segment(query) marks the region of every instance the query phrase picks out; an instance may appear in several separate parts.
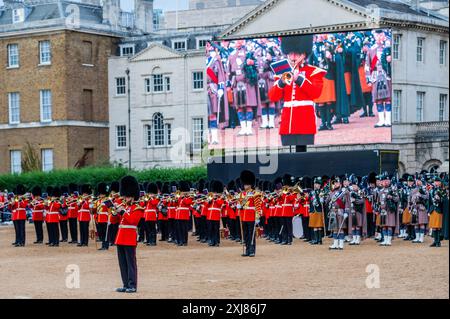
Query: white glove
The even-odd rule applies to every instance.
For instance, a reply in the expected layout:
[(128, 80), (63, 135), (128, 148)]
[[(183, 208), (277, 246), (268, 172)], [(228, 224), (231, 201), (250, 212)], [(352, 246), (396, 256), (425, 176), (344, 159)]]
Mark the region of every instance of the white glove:
[(238, 204), (238, 205), (235, 206), (239, 209), (243, 208), (242, 207), (242, 206)]
[(345, 220), (348, 216), (348, 213), (345, 212), (343, 215)]
[(224, 90), (223, 89), (219, 89), (217, 92), (218, 97), (221, 98), (222, 98), (224, 94)]

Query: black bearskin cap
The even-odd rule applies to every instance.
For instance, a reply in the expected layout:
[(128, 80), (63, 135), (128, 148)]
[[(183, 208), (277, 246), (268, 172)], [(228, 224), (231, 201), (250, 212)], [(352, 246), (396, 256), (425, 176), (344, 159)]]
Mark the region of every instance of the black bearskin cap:
[(113, 181), (110, 186), (110, 190), (116, 193), (119, 193), (120, 189), (120, 185), (119, 181)]
[(42, 195), (42, 191), (40, 187), (38, 186), (34, 186), (36, 187), (33, 187), (31, 192), (33, 196), (40, 196)]
[(254, 187), (256, 179), (254, 173), (248, 170), (245, 170), (241, 172), (240, 176), (240, 180), (243, 186), (244, 185), (250, 185), (253, 187)]
[(147, 193), (152, 194), (157, 194), (158, 192), (158, 187), (156, 183), (149, 183), (147, 186)]
[(210, 190), (215, 193), (222, 193), (223, 191), (224, 186), (222, 182), (217, 180), (211, 182), (211, 188)]
[(311, 54), (313, 45), (313, 35), (301, 35), (297, 36), (289, 36), (281, 38), (281, 48), (282, 52), (286, 55), (290, 53), (305, 53), (307, 57)]
[(179, 184), (179, 190), (182, 192), (189, 192), (190, 190), (190, 186), (188, 182), (186, 181), (180, 181)]
[(138, 200), (140, 196), (140, 191), (139, 184), (136, 179), (135, 177), (131, 176), (128, 175), (123, 177), (120, 182), (120, 195), (126, 197), (132, 197), (135, 199), (133, 200)]
[(81, 193), (84, 194), (90, 194), (92, 192), (91, 187), (89, 184), (83, 184), (81, 187)]
[(97, 195), (106, 195), (107, 193), (107, 187), (106, 183), (102, 182), (100, 182), (97, 186)]

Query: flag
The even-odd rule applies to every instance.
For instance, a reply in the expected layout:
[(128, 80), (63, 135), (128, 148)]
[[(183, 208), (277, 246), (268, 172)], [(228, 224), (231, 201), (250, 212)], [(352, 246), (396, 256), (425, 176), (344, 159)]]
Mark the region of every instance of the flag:
[(279, 76), (287, 72), (292, 72), (292, 68), (288, 60), (286, 59), (284, 59), (273, 63), (270, 65), (274, 73)]

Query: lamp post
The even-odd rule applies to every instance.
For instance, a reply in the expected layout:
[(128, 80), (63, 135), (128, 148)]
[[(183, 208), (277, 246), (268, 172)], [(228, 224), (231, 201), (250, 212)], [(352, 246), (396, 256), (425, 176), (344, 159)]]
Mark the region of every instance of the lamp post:
[(132, 167), (131, 162), (131, 105), (130, 86), (130, 71), (128, 67), (125, 72), (126, 72), (127, 78), (127, 86), (128, 106), (128, 156), (129, 154), (128, 167), (130, 171)]

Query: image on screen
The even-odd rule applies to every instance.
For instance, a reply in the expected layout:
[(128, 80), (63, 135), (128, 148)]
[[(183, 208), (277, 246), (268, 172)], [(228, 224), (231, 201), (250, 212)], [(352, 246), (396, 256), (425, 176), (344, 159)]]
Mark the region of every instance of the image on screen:
[(391, 103), (392, 90), (391, 45), (392, 34), (389, 28), (363, 31), (236, 40), (230, 41), (210, 41), (206, 49), (207, 96), (208, 118), (208, 144), (210, 149), (233, 149), (237, 150), (298, 145), (335, 145), (391, 143), (392, 108)]

